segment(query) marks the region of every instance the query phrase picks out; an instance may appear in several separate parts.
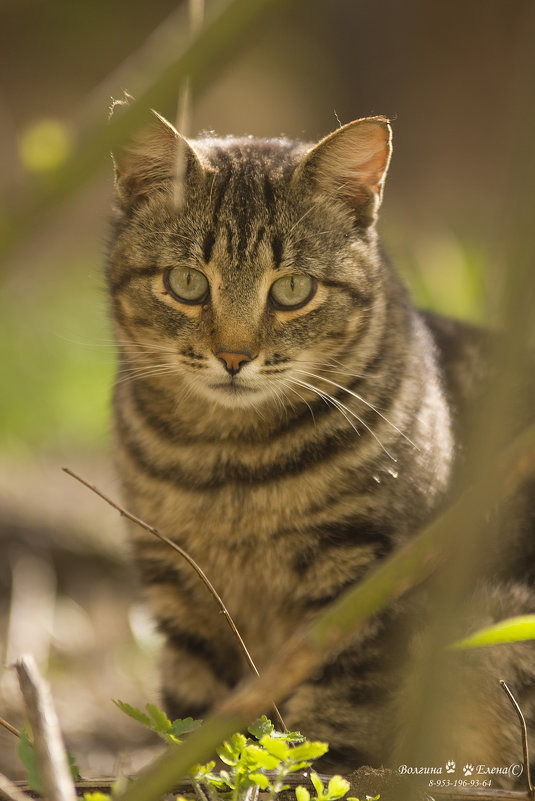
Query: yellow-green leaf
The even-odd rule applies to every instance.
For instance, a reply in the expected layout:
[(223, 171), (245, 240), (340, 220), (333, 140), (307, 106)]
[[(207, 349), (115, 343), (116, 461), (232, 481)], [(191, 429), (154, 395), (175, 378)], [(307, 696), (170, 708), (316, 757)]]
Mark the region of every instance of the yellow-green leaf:
[(335, 800), (340, 798), (348, 792), (350, 788), (350, 783), (340, 775), (334, 775), (330, 780), (328, 786), (328, 794), (329, 798)]
[(297, 801), (310, 801), (310, 794), (308, 790), (303, 786), (300, 785), (296, 787), (295, 792)]
[(249, 779), (259, 786), (261, 790), (266, 790), (269, 786), (269, 781), (268, 777), (264, 774), (260, 773), (252, 773), (249, 775)]
[(490, 626), (481, 629), (469, 636), (452, 644), (449, 648), (455, 650), (473, 648), (535, 639), (535, 615), (524, 615), (504, 620)]
[(260, 740), (260, 744), (271, 754), (281, 760), (286, 760), (290, 752), (290, 747), (283, 741), (277, 738), (273, 738), (268, 735), (264, 735)]

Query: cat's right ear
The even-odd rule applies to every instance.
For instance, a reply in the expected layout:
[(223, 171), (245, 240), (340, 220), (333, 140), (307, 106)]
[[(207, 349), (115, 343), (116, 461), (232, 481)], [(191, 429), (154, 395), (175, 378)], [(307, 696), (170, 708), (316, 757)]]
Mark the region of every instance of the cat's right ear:
[(306, 181), (313, 192), (341, 201), (353, 211), (359, 224), (366, 227), (373, 223), (382, 200), (383, 189), (391, 155), (391, 128), (388, 120), (383, 117), (371, 117), (357, 120), (341, 127), (322, 140), (309, 151), (298, 166), (293, 179), (294, 183)]
[(180, 156), (186, 160), (185, 180), (190, 180), (193, 174), (203, 175), (203, 168), (198, 155), (186, 139), (180, 135), (173, 125), (155, 111), (154, 118), (151, 126), (132, 144), (123, 150), (113, 154), (116, 196), (123, 211), (129, 212), (156, 192), (166, 192), (172, 196), (173, 183), (177, 175), (177, 159), (181, 150)]

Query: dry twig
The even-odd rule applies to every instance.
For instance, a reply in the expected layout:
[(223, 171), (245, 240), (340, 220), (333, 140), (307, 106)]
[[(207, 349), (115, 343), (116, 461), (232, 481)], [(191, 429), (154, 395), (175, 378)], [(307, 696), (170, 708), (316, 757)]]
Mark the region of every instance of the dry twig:
[(530, 770), (529, 749), (526, 723), (521, 709), (516, 699), (508, 686), (504, 680), (500, 680), (500, 685), (508, 697), (519, 719), (521, 729), (524, 767), (524, 773), (526, 778), (528, 793), (530, 799), (534, 798), (535, 792), (531, 780)]
[(30, 801), (30, 797), (24, 793), (21, 789), (5, 776), (0, 773), (0, 798), (4, 798), (8, 801)]
[(9, 722), (4, 719), (0, 717), (0, 725), (9, 731), (13, 734), (18, 737), (20, 737), (20, 731), (13, 726)]
[(39, 672), (33, 656), (27, 655), (19, 659), (15, 665), (28, 716), (33, 732), (35, 749), (45, 796), (52, 801), (75, 801), (76, 795), (71, 777), (66, 753), (57, 716), (48, 684), (44, 681)]

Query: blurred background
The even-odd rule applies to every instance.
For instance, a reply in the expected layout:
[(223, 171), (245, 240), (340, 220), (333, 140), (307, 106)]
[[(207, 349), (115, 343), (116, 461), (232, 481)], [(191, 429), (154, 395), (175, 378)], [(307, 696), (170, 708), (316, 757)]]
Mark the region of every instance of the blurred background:
[[(103, 156), (91, 176), (42, 215), (23, 214), (15, 244), (2, 262), (0, 292), (0, 716), (20, 727), (25, 716), (10, 663), (22, 652), (32, 651), (50, 678), (67, 740), (85, 774), (129, 772), (149, 757), (154, 743), (110, 703), (113, 696), (138, 705), (158, 699), (154, 660), (155, 637), (131, 579), (120, 517), (59, 470), (66, 464), (117, 498), (108, 424), (114, 357), (103, 277), (112, 189), (111, 159)], [(297, 137), (313, 141), (357, 117), (382, 113), (393, 120), (394, 154), (379, 226), (386, 251), (404, 275), (418, 304), (477, 323), (496, 323), (503, 278), (510, 266), (499, 235), (519, 204), (534, 203), (521, 178), (526, 163), (533, 163), (534, 97), (533, 51), (535, 16), (533, 0), (296, 0), (286, 2), (252, 28), (229, 62), (198, 89), (194, 80), (191, 131)], [(187, 3), (170, 0), (1, 0), (0, 7), (0, 203), (8, 221), (2, 230), (9, 238), (10, 216), (75, 151), (78, 134), (105, 121), (112, 96), (135, 95), (162, 69), (166, 53), (182, 48), (188, 37)], [(0, 729), (0, 770), (16, 778), (15, 737)], [(173, 87), (157, 110), (175, 120), (178, 88)], [(207, 0), (207, 16), (219, 4)]]

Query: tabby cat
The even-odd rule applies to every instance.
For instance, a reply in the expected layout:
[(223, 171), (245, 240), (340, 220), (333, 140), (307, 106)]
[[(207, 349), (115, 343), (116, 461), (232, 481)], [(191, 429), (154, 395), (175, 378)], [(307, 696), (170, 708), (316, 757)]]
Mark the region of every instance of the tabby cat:
[[(284, 139), (220, 138), (210, 135), (187, 142), (161, 118), (131, 148), (116, 156), (116, 211), (107, 274), (120, 357), (114, 404), (116, 457), (128, 508), (180, 544), (203, 568), (221, 593), (260, 670), (295, 629), (365, 575), (439, 510), (452, 484), (466, 408), (476, 395), (486, 336), (468, 327), (417, 311), (379, 249), (375, 225), (391, 153), (391, 127), (384, 117), (371, 117), (345, 125), (315, 145)], [(372, 621), (364, 635), (285, 701), (283, 711), (287, 725), (329, 742), (334, 763), (379, 765), (392, 759), (393, 709), (403, 688), (392, 657), (412, 649), (400, 640), (399, 604)], [(204, 586), (181, 558), (142, 531), (132, 529), (137, 563), (152, 611), (166, 640), (162, 659), (164, 700), (171, 716), (202, 716), (247, 673), (244, 661)], [(502, 675), (522, 686), (534, 685), (535, 659), (521, 645), (473, 658), (476, 672), (465, 723), (456, 733), (460, 759), (499, 765), (520, 755), (516, 724), (495, 680)], [(522, 584), (511, 581), (498, 590), (490, 585), (482, 588), (489, 620), (533, 610), (532, 595)], [(174, 187), (179, 143), (186, 163), (183, 203), (175, 206)], [(524, 712), (531, 715), (533, 702), (523, 698)]]

